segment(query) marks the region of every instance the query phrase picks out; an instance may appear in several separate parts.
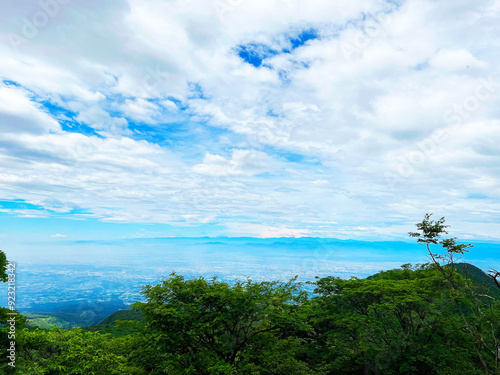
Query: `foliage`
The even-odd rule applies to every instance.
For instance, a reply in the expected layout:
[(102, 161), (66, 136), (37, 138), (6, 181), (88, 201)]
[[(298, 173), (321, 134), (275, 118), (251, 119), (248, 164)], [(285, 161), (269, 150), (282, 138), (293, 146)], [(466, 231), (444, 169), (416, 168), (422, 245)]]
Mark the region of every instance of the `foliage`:
[[(452, 264), (456, 263), (457, 258), (466, 253), (469, 252), (469, 248), (474, 246), (470, 244), (465, 244), (457, 243), (457, 238), (452, 238), (440, 239), (444, 234), (448, 234), (446, 228), (450, 227), (445, 224), (445, 218), (443, 217), (436, 221), (431, 219), (432, 214), (426, 214), (422, 222), (416, 224), (417, 232), (409, 232), (410, 237), (417, 238), (417, 242), (425, 245), (433, 263), (439, 267), (443, 264)], [(432, 245), (440, 245), (445, 251), (442, 253), (434, 253), (431, 248)], [(447, 273), (452, 274), (452, 270), (451, 270)]]
[(326, 369), (332, 374), (436, 374), (460, 372), (470, 369), (474, 373), (473, 361), (469, 354), (471, 344), (464, 340), (464, 334), (460, 331), (459, 322), (453, 315), (453, 307), (446, 297), (446, 290), (440, 277), (440, 273), (433, 267), (425, 265), (412, 268), (406, 264), (401, 269), (382, 272), (369, 279), (359, 279), (343, 280), (339, 278), (329, 277), (317, 280), (315, 293), (321, 294), (314, 302), (314, 325), (318, 330), (317, 351), (321, 352), (320, 360), (327, 363)]
[[(474, 345), (476, 357), (479, 361), (485, 374), (500, 374), (500, 317), (498, 313), (498, 307), (499, 301), (491, 294), (485, 294), (475, 285), (468, 280), (464, 282), (462, 278), (455, 277), (457, 273), (456, 259), (468, 251), (473, 246), (469, 244), (463, 244), (457, 243), (456, 238), (441, 239), (442, 235), (447, 234), (444, 216), (436, 221), (431, 219), (432, 214), (426, 214), (422, 222), (416, 224), (418, 231), (408, 233), (412, 237), (417, 238), (417, 242), (425, 245), (433, 265), (440, 271), (441, 277), (447, 287), (450, 298), (454, 304), (463, 324), (462, 329), (468, 333)], [(432, 250), (432, 245), (442, 245), (441, 253), (437, 253)], [(497, 283), (496, 276), (492, 275), (493, 281)]]
[(16, 366), (18, 373), (23, 375), (48, 374), (54, 375), (63, 374), (85, 375), (90, 374), (100, 375), (125, 374), (142, 374), (140, 370), (127, 364), (123, 343), (118, 340), (112, 340), (110, 336), (92, 332), (83, 332), (79, 327), (68, 330), (57, 329), (43, 330), (37, 328), (21, 330), (18, 340), (19, 360)]
[(47, 314), (36, 314), (27, 313), (25, 316), (27, 320), (27, 326), (38, 327), (43, 329), (58, 328), (71, 328), (70, 323), (63, 320), (55, 316)]
[[(241, 373), (261, 373), (262, 367), (266, 361), (262, 361), (262, 353), (273, 353), (280, 340), (286, 340), (294, 330), (308, 330), (309, 328), (299, 316), (300, 302), (305, 298), (294, 278), (287, 283), (279, 282), (264, 282), (240, 281), (231, 286), (214, 278), (208, 281), (202, 278), (186, 280), (181, 276), (174, 273), (171, 277), (157, 285), (145, 287), (143, 292), (148, 302), (136, 305), (145, 315), (147, 340), (156, 346), (150, 349), (156, 351), (155, 361), (150, 363), (150, 373), (161, 373), (165, 371), (182, 374), (235, 374), (237, 370)], [(307, 367), (304, 363), (299, 365), (303, 367)]]
[(0, 250), (0, 281), (5, 282), (7, 282), (8, 277), (7, 272), (7, 268), (8, 262), (6, 256), (4, 252)]
[[(12, 354), (9, 350), (12, 346), (11, 344), (15, 336), (15, 332), (10, 331), (10, 325), (9, 320), (14, 319), (15, 321), (15, 329), (20, 328), (24, 326), (26, 321), (25, 317), (17, 312), (17, 311), (2, 307), (0, 307), (0, 373), (12, 373), (14, 369), (7, 364), (12, 361), (6, 357)], [(4, 252), (0, 250), (0, 281), (5, 282), (9, 282), (9, 276), (7, 272), (8, 261)], [(15, 316), (8, 314), (16, 314)]]

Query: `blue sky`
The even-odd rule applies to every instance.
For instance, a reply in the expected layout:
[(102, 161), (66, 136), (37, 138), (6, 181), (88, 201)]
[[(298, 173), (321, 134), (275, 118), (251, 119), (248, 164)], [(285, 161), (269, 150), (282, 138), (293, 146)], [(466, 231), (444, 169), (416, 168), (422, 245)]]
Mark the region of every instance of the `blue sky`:
[(4, 5), (0, 22), (0, 245), (12, 249), (26, 243), (154, 237), (315, 237), (370, 240), (403, 240), (427, 211), (447, 218), (454, 235), (467, 240), (500, 241), (500, 109), (500, 75), (498, 63), (500, 0), (437, 2), (432, 0), (382, 1), (276, 1), (174, 0), (52, 1), (48, 7), (34, 0)]

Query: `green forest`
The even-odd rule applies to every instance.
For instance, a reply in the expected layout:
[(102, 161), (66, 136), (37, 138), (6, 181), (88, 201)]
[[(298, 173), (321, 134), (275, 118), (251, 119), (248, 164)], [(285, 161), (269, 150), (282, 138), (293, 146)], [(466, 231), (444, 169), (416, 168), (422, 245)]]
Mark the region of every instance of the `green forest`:
[[(473, 247), (448, 236), (444, 217), (435, 221), (429, 213), (410, 234), (429, 256), (429, 263), (416, 265), (404, 264), (400, 268), (381, 272), (365, 279), (353, 278), (347, 280), (335, 277), (318, 278), (313, 283), (314, 293), (309, 294), (297, 280), (255, 282), (250, 279), (229, 284), (216, 279), (187, 279), (175, 272), (157, 284), (143, 286), (144, 302), (136, 302), (131, 309), (117, 312), (97, 326), (70, 329), (23, 327), (24, 321), (21, 316), (17, 316), (15, 342), (15, 368), (10, 365), (7, 350), (10, 345), (7, 309), (1, 309), (2, 328), (0, 373), (34, 374), (225, 374), (280, 374), (284, 375), (371, 374), (500, 374), (500, 273), (492, 269), (484, 272), (460, 259)], [(5, 282), (7, 261), (3, 255), (1, 279)]]

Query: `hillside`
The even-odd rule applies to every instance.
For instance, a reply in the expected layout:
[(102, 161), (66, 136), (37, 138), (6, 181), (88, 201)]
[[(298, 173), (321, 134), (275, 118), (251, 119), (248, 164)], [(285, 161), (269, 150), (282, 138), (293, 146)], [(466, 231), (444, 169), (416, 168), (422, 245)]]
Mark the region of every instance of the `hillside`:
[(33, 314), (29, 313), (25, 315), (27, 319), (27, 326), (38, 327), (44, 329), (49, 329), (55, 327), (67, 329), (72, 327), (71, 323), (67, 321), (62, 319), (55, 315), (47, 313), (48, 314)]
[(122, 336), (138, 332), (140, 325), (139, 323), (144, 319), (141, 311), (129, 309), (121, 310), (114, 312), (98, 324), (92, 325), (84, 328), (85, 331), (89, 331), (98, 332), (104, 334), (108, 333), (114, 336)]
[(468, 279), (472, 281), (472, 283), (478, 287), (480, 292), (488, 295), (500, 300), (500, 290), (495, 283), (491, 277), (485, 272), (479, 268), (471, 264), (465, 263), (456, 263), (455, 266), (458, 272), (463, 276)]
[(120, 300), (115, 301), (98, 302), (80, 301), (65, 301), (58, 303), (35, 304), (32, 308), (20, 311), (29, 319), (29, 325), (44, 328), (57, 327), (61, 328), (82, 327), (94, 325), (102, 321), (115, 311), (126, 308), (126, 305)]

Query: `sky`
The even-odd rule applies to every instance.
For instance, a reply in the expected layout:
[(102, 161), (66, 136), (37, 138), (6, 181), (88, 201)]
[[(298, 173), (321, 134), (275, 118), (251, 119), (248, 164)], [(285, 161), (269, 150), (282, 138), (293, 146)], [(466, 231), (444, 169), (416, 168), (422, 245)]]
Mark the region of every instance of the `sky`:
[(500, 242), (500, 1), (370, 0), (107, 0), (3, 1), (0, 22), (0, 245), (12, 249), (22, 243), (161, 237), (315, 237), (373, 240), (403, 240), (428, 211), (447, 218), (452, 234), (467, 240)]

